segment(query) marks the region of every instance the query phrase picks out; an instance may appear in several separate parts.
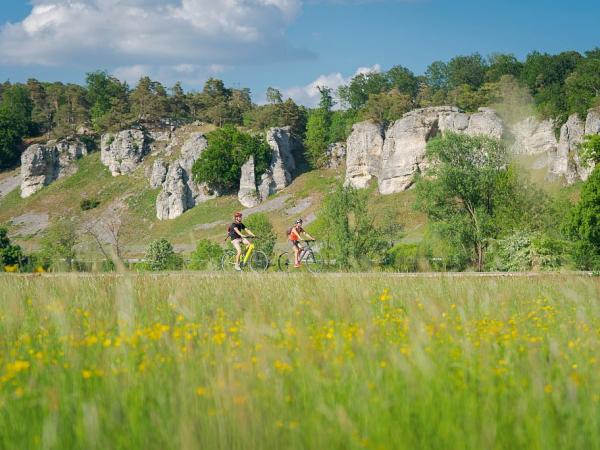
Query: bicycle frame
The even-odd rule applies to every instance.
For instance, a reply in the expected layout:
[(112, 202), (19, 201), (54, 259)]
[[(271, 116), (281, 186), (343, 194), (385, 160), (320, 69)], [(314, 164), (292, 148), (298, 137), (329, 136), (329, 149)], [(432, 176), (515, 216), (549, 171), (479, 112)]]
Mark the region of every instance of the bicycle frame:
[(251, 243), (247, 246), (245, 254), (243, 257), (243, 264), (246, 265), (255, 247), (254, 243)]

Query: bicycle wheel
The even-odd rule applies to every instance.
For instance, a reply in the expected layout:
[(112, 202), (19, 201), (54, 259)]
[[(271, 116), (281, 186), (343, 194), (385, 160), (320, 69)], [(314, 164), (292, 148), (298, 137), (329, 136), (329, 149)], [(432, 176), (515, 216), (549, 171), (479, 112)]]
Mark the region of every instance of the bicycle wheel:
[(226, 251), (223, 255), (221, 259), (221, 267), (223, 271), (227, 272), (231, 272), (235, 271), (235, 261), (236, 253), (232, 251)]
[(290, 258), (290, 255), (286, 252), (281, 254), (280, 254), (278, 258), (278, 266), (279, 270), (285, 272), (289, 271), (293, 263), (292, 262)]
[(324, 263), (322, 258), (318, 255), (315, 255), (313, 251), (308, 251), (303, 260), (303, 261), (307, 268), (311, 273), (317, 273), (322, 271)]
[(266, 270), (268, 268), (269, 262), (267, 255), (264, 252), (255, 250), (251, 256), (249, 264), (252, 270), (261, 272)]

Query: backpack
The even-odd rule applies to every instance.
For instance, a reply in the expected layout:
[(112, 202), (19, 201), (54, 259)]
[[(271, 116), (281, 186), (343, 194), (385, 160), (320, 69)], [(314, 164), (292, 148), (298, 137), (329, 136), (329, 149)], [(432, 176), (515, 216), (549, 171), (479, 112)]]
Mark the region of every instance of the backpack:
[(293, 227), (288, 227), (286, 231), (286, 235), (289, 236), (291, 234)]

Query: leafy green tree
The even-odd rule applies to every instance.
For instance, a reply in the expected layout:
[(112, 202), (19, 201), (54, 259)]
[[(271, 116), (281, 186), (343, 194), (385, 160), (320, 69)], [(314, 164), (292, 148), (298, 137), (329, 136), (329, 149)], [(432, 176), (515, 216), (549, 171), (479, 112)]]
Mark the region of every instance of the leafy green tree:
[(189, 265), (188, 267), (193, 270), (198, 270), (215, 269), (219, 267), (221, 257), (223, 253), (221, 246), (211, 240), (203, 239), (197, 243), (196, 249), (192, 252)]
[(279, 104), (283, 102), (283, 98), (281, 92), (277, 89), (272, 87), (268, 87), (266, 91), (266, 97), (267, 101), (271, 104)]
[(150, 270), (154, 271), (169, 270), (176, 270), (181, 269), (183, 261), (180, 256), (175, 253), (172, 245), (166, 238), (161, 238), (151, 242), (148, 247), (145, 257), (146, 261), (146, 267)]
[(425, 78), (428, 86), (430, 86), (434, 91), (447, 89), (449, 85), (449, 81), (448, 66), (445, 62), (441, 61), (435, 61), (430, 64), (426, 70), (425, 74)]
[(569, 224), (567, 226), (567, 230), (574, 243), (574, 259), (579, 268), (584, 269), (592, 269), (596, 270), (600, 269), (600, 165), (597, 165), (588, 179), (584, 184), (581, 191), (581, 198), (571, 212)]
[(22, 148), (22, 139), (31, 132), (32, 125), (31, 121), (32, 107), (32, 103), (27, 88), (21, 85), (11, 85), (3, 90), (2, 99), (0, 103), (0, 169), (10, 167), (18, 161)]
[(58, 270), (63, 267), (71, 268), (72, 262), (76, 257), (75, 247), (78, 241), (78, 234), (74, 223), (69, 220), (60, 220), (51, 224), (44, 234), (41, 240), (40, 258), (43, 262), (44, 266), (53, 268), (54, 270)]
[(144, 75), (139, 81), (137, 85), (130, 94), (131, 109), (133, 114), (137, 121), (146, 122), (156, 122), (165, 117), (168, 109), (168, 103), (167, 92), (161, 83), (152, 80), (148, 77)]
[(326, 150), (329, 143), (332, 114), (331, 109), (334, 103), (332, 96), (331, 89), (326, 87), (318, 87), (321, 97), (318, 109), (312, 111), (308, 118), (305, 144), (307, 153), (307, 158), (312, 167), (320, 167), (324, 164), (326, 156)]
[(398, 65), (393, 67), (385, 73), (391, 89), (397, 91), (398, 93), (407, 95), (412, 99), (414, 99), (418, 93), (419, 81), (412, 71), (402, 66)]
[(245, 221), (246, 226), (251, 229), (254, 234), (259, 237), (254, 241), (257, 249), (264, 252), (269, 258), (273, 255), (273, 251), (277, 240), (277, 237), (274, 231), (273, 226), (266, 214), (262, 213), (257, 213), (249, 216)]
[(402, 117), (402, 115), (414, 108), (415, 105), (411, 96), (395, 89), (389, 92), (371, 95), (366, 103), (360, 111), (360, 117), (364, 120), (373, 120), (382, 123), (386, 123), (394, 121)]
[(366, 103), (370, 94), (378, 94), (387, 91), (391, 88), (389, 80), (384, 74), (377, 72), (370, 72), (356, 75), (347, 86), (343, 86), (338, 89), (338, 95), (343, 103), (348, 105), (354, 109), (358, 109)]
[(307, 113), (305, 108), (298, 105), (290, 98), (283, 102), (258, 106), (244, 113), (244, 125), (253, 129), (262, 131), (268, 128), (290, 126), (292, 133), (300, 139), (303, 139), (306, 131), (307, 119)]
[(600, 164), (600, 135), (596, 134), (594, 135), (588, 135), (584, 136), (584, 140), (580, 145), (580, 157), (585, 161), (589, 163)]
[(484, 82), (487, 68), (486, 62), (480, 54), (476, 53), (468, 56), (458, 56), (451, 59), (447, 65), (448, 81), (451, 88), (456, 88), (462, 85), (468, 85), (476, 89), (480, 87)]
[(331, 259), (335, 259), (337, 265), (342, 269), (368, 267), (372, 258), (379, 258), (386, 249), (387, 244), (383, 230), (375, 225), (375, 218), (368, 209), (368, 192), (350, 187), (345, 187), (339, 184), (324, 200), (320, 218), (323, 222), (323, 237), (325, 244), (325, 251)]
[(32, 103), (32, 120), (36, 133), (45, 133), (51, 130), (53, 123), (52, 125), (53, 110), (48, 97), (45, 86), (36, 79), (30, 78), (26, 83)]
[(329, 139), (330, 143), (344, 141), (346, 140), (351, 132), (353, 124), (360, 120), (358, 111), (351, 109), (346, 110), (340, 110), (332, 111), (331, 122), (329, 133)]
[(488, 67), (485, 74), (485, 80), (488, 82), (497, 82), (504, 76), (511, 76), (517, 78), (520, 76), (523, 64), (517, 60), (515, 56), (511, 54), (494, 53), (488, 57)]
[(22, 250), (20, 246), (11, 244), (8, 236), (7, 229), (3, 227), (0, 227), (0, 270), (5, 266), (9, 266), (20, 265), (23, 259), (23, 254)]
[(247, 161), (250, 156), (254, 156), (255, 168), (255, 173), (258, 178), (269, 167), (272, 152), (267, 143), (260, 137), (251, 135), (238, 130), (232, 125), (226, 125), (207, 134), (208, 146), (201, 156), (194, 164), (192, 171), (195, 179), (199, 182), (205, 182), (219, 192), (233, 192), (238, 189), (242, 165)]
[(55, 137), (63, 137), (74, 133), (80, 125), (88, 123), (89, 117), (89, 106), (87, 102), (86, 90), (80, 86), (73, 84), (67, 84), (64, 88), (61, 102), (53, 118), (54, 129), (52, 130)]
[(580, 62), (573, 73), (566, 79), (566, 92), (568, 108), (569, 113), (578, 113), (581, 117), (585, 117), (589, 108), (596, 106), (600, 106), (600, 59), (587, 59)]
[(186, 95), (179, 81), (170, 89), (171, 95), (168, 99), (168, 106), (169, 116), (176, 122), (181, 122), (185, 121), (189, 119), (190, 113), (189, 107)]
[(102, 71), (87, 73), (86, 79), (87, 97), (91, 107), (90, 114), (92, 124), (97, 131), (105, 131), (124, 127), (131, 119), (129, 96), (129, 88), (126, 83), (122, 83), (117, 79)]
[(506, 168), (508, 163), (508, 154), (503, 142), (487, 137), (448, 133), (442, 137), (436, 138), (428, 143), (426, 153), (432, 164), (424, 177), (417, 179), (417, 206), (426, 213), (438, 231), (466, 254), (479, 271), (483, 269), (485, 253), (490, 239), (497, 237), (499, 229), (495, 216), (499, 204), (513, 194), (514, 184), (505, 181), (509, 178)]

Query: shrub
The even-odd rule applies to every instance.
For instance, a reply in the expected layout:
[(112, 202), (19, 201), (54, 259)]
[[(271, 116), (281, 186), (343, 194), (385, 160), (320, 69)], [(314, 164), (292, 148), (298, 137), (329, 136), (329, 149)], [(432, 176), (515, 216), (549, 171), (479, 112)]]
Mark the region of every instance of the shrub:
[(245, 224), (251, 231), (259, 237), (255, 241), (256, 249), (264, 252), (268, 257), (272, 256), (273, 251), (277, 238), (274, 232), (273, 227), (266, 214), (262, 213), (259, 213), (249, 216), (245, 222)]
[(145, 256), (147, 269), (155, 271), (166, 270), (177, 270), (182, 268), (182, 260), (180, 256), (175, 253), (172, 245), (166, 238), (161, 238), (150, 243)]
[(202, 270), (218, 268), (223, 251), (219, 245), (207, 239), (203, 239), (198, 242), (195, 251), (192, 252), (190, 260), (189, 268), (195, 270)]
[(80, 207), (82, 211), (90, 210), (96, 208), (100, 203), (99, 199), (93, 198), (89, 198), (91, 199), (83, 199), (80, 203)]
[(75, 246), (77, 243), (77, 234), (75, 224), (68, 220), (59, 220), (50, 226), (42, 238), (41, 243), (40, 258), (44, 266), (56, 271), (61, 270), (70, 270), (72, 261), (75, 257)]
[(423, 267), (428, 268), (430, 264), (431, 256), (431, 250), (428, 245), (413, 243), (398, 243), (387, 251), (383, 263), (384, 267), (388, 267), (400, 272), (419, 272)]
[(487, 266), (488, 270), (507, 271), (551, 270), (560, 268), (566, 260), (567, 248), (565, 243), (538, 233), (533, 233), (521, 230), (505, 238), (495, 241), (490, 247), (489, 257)]
[(12, 245), (8, 237), (6, 228), (0, 227), (0, 270), (7, 267), (17, 267), (22, 264), (23, 256), (22, 250), (20, 246), (16, 245)]

